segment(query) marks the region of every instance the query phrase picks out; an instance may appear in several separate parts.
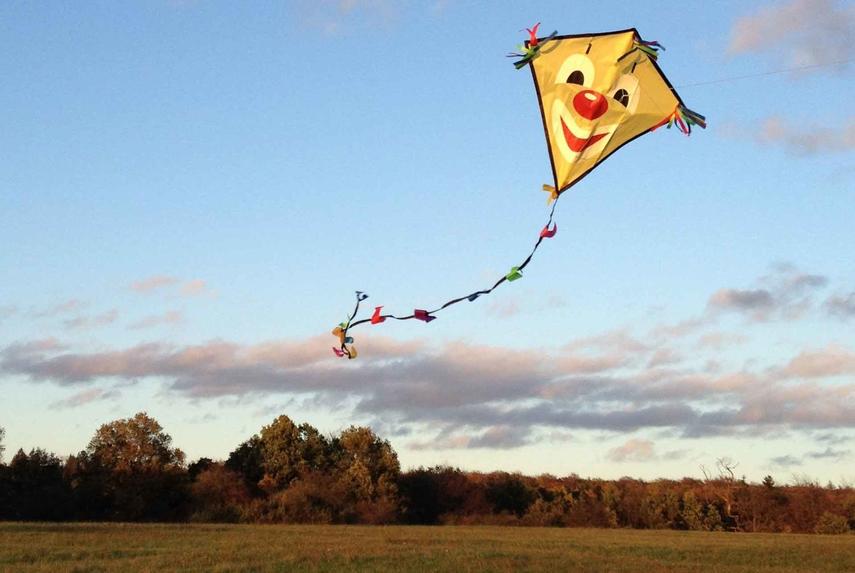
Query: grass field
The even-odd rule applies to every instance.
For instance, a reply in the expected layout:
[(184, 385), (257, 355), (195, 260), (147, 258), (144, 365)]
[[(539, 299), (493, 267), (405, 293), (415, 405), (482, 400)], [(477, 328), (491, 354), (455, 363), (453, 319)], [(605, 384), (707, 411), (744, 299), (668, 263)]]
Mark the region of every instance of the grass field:
[(422, 571), (641, 571), (649, 573), (685, 571), (710, 572), (752, 572), (783, 571), (797, 573), (828, 571), (847, 573), (855, 572), (855, 535), (829, 536), (703, 533), (695, 532), (487, 527), (254, 526), (248, 525), (75, 524), (36, 524), (0, 523), (0, 571), (51, 572), (76, 571), (347, 571), (367, 570)]

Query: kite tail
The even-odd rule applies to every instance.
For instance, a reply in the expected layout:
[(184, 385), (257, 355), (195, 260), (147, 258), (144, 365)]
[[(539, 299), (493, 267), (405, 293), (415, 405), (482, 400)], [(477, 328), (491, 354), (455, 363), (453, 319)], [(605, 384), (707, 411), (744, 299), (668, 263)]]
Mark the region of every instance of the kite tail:
[[(331, 348), (335, 355), (340, 358), (355, 359), (357, 355), (353, 337), (349, 336), (349, 332), (355, 327), (367, 323), (374, 325), (382, 323), (388, 319), (399, 320), (420, 320), (427, 323), (436, 319), (436, 313), (465, 300), (472, 302), (480, 297), (491, 293), (502, 284), (506, 282), (513, 282), (523, 277), (522, 272), (531, 261), (535, 253), (545, 239), (554, 237), (557, 232), (557, 224), (553, 223), (557, 203), (557, 199), (553, 203), (548, 218), (528, 256), (518, 265), (511, 267), (510, 271), (498, 279), (491, 287), (473, 292), (467, 295), (452, 299), (437, 308), (432, 310), (420, 309), (414, 309), (411, 315), (399, 316), (391, 314), (382, 314), (383, 306), (376, 306), (371, 317), (354, 321), (359, 312), (360, 304), (369, 297), (363, 291), (356, 291), (356, 302), (353, 312), (348, 316), (347, 320), (341, 323), (332, 330), (332, 334), (339, 339), (339, 346)], [(555, 198), (559, 197), (556, 192)]]

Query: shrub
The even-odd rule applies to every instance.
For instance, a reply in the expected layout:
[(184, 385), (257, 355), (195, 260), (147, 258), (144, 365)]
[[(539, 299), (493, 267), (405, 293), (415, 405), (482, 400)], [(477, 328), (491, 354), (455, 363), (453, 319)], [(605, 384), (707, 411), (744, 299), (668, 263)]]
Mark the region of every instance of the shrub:
[(819, 534), (844, 534), (849, 532), (850, 530), (847, 518), (827, 511), (820, 516), (814, 531)]

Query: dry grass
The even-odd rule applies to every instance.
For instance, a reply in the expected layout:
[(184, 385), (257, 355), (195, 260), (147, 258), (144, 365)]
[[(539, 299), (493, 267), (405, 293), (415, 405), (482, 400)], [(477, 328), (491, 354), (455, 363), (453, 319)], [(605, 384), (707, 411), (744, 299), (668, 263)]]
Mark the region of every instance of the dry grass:
[(855, 570), (855, 535), (831, 536), (702, 533), (692, 532), (492, 527), (401, 527), (116, 524), (34, 524), (0, 523), (0, 571), (49, 572), (92, 571), (359, 571), (363, 570), (428, 571), (568, 571), (591, 572), (636, 571), (647, 573), (670, 572), (831, 572), (850, 573)]

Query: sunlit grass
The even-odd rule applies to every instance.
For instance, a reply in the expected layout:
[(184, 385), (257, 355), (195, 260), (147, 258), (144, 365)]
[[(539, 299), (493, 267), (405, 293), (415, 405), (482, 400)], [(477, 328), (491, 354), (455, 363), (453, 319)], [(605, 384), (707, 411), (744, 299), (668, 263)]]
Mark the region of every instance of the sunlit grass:
[(709, 572), (754, 572), (781, 571), (799, 573), (818, 571), (849, 573), (855, 570), (855, 536), (702, 533), (698, 532), (484, 527), (267, 526), (248, 525), (79, 524), (33, 524), (1, 523), (0, 528), (0, 571), (52, 572), (73, 571), (335, 571), (376, 570), (415, 571), (642, 571), (646, 573), (686, 571)]

